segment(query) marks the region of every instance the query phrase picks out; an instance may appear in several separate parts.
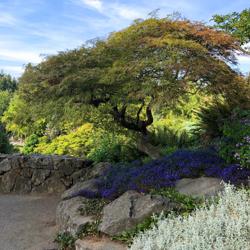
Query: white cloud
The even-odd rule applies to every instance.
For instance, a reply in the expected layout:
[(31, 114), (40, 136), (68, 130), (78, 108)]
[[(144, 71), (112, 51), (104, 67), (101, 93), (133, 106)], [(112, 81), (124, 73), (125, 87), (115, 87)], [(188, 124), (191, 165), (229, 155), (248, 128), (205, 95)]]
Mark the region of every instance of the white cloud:
[(82, 2), (86, 5), (90, 7), (99, 10), (97, 11), (102, 11), (103, 7), (103, 4), (101, 0), (82, 0)]
[(250, 56), (244, 56), (242, 55), (237, 57), (239, 62), (241, 63), (245, 63), (250, 64)]
[(2, 66), (1, 69), (3, 69), (5, 71), (9, 71), (18, 73), (22, 73), (24, 71), (24, 67), (20, 66)]
[(250, 56), (246, 56), (240, 55), (241, 56), (237, 56), (238, 61), (238, 65), (242, 73), (246, 74), (250, 72)]
[(140, 11), (136, 9), (128, 7), (129, 6), (121, 5), (111, 5), (110, 8), (113, 13), (113, 14), (125, 19), (132, 20), (145, 16), (145, 15), (144, 11)]
[(17, 62), (29, 63), (27, 62), (37, 63), (41, 62), (42, 59), (41, 58), (39, 55), (39, 53), (30, 51), (23, 51), (25, 50), (18, 51), (16, 48), (15, 50), (9, 49), (0, 48), (0, 56), (1, 60), (13, 61)]
[(17, 22), (16, 18), (12, 15), (8, 13), (0, 13), (0, 26), (11, 26), (16, 24)]

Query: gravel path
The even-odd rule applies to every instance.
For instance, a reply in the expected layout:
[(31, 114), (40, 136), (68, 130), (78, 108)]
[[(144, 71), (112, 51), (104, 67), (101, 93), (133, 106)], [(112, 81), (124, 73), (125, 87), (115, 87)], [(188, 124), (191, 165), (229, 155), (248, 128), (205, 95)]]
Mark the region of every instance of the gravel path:
[(14, 195), (0, 195), (0, 250), (53, 250), (57, 248), (53, 241), (55, 237), (57, 229), (55, 223), (55, 216), (56, 206), (60, 198), (54, 196)]

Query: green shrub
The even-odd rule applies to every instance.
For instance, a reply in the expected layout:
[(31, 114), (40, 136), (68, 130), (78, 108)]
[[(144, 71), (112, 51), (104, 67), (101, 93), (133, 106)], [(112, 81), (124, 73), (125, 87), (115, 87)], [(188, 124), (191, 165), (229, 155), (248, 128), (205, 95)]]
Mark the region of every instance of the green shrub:
[(12, 94), (10, 92), (6, 91), (0, 91), (0, 117), (1, 117), (7, 108), (9, 104), (10, 100), (12, 96)]
[(213, 139), (217, 137), (221, 137), (223, 134), (221, 129), (225, 121), (226, 120), (231, 116), (232, 112), (232, 108), (228, 105), (222, 102), (218, 102), (214, 104), (211, 104), (207, 107), (201, 107), (200, 109), (197, 113), (198, 119), (196, 126), (193, 130), (194, 133), (199, 135), (202, 137), (203, 143), (212, 141)]
[(219, 146), (220, 148), (219, 153), (227, 162), (232, 163), (236, 162), (241, 164), (241, 166), (250, 167), (250, 110), (243, 110), (235, 109), (232, 113), (232, 115), (224, 124), (222, 128), (223, 137), (222, 138)]
[(87, 155), (90, 151), (91, 146), (93, 143), (93, 138), (95, 133), (94, 128), (92, 124), (86, 123), (80, 127), (75, 130), (65, 135), (61, 135), (51, 140), (47, 137), (45, 136), (41, 138), (40, 139), (39, 143), (33, 152), (45, 154), (50, 154), (67, 155), (83, 157)]
[(95, 142), (93, 146), (95, 147), (93, 147), (88, 155), (88, 158), (96, 162), (99, 162), (106, 161), (114, 163), (121, 162), (128, 162), (133, 160), (139, 157), (139, 154), (136, 148), (136, 146), (133, 140), (128, 137), (121, 135), (116, 135), (109, 133), (105, 133), (100, 137), (102, 138), (95, 138)]
[(149, 135), (149, 141), (151, 144), (160, 148), (160, 154), (164, 156), (167, 155), (171, 154), (177, 150), (179, 149), (188, 148), (194, 148), (198, 147), (198, 137), (187, 130), (183, 128), (184, 129), (177, 130), (172, 128), (168, 128), (164, 126), (157, 126), (159, 127), (155, 127)]
[(21, 153), (28, 154), (33, 153), (34, 151), (34, 150), (38, 144), (39, 142), (39, 136), (37, 134), (33, 134), (31, 135), (25, 140), (25, 144), (21, 151), (23, 152)]
[(89, 123), (85, 123), (85, 124), (73, 131), (65, 135), (61, 135), (51, 140), (50, 140), (48, 136), (44, 136), (39, 139), (39, 142), (34, 150), (35, 153), (49, 154), (68, 155), (80, 157), (86, 157), (96, 162), (107, 161), (113, 162), (128, 161), (135, 159), (139, 156), (139, 153), (137, 152), (135, 144), (131, 138), (120, 133), (113, 134), (104, 130), (100, 128), (95, 128), (93, 124)]
[(12, 147), (9, 142), (8, 137), (4, 128), (0, 123), (0, 153), (10, 153), (12, 151)]

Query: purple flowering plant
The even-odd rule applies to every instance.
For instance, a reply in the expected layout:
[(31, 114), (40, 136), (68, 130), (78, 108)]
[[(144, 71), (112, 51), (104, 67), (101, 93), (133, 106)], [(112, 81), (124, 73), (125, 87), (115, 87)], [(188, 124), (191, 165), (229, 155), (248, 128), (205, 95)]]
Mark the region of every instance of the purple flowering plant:
[(90, 198), (100, 197), (112, 200), (128, 190), (137, 190), (135, 191), (146, 193), (153, 189), (157, 189), (169, 187), (173, 187), (176, 181), (182, 178), (191, 178), (203, 176), (219, 177), (226, 182), (237, 184), (244, 182), (250, 175), (250, 169), (240, 167), (240, 165), (236, 164), (227, 166), (222, 158), (218, 156), (216, 152), (212, 150), (200, 150), (196, 151), (190, 150), (179, 150), (172, 154), (150, 162), (145, 164), (144, 164), (139, 161), (132, 162), (131, 164), (124, 165), (120, 164), (110, 167), (101, 178), (97, 181), (98, 191), (94, 193), (87, 190), (83, 190), (77, 195), (81, 195)]

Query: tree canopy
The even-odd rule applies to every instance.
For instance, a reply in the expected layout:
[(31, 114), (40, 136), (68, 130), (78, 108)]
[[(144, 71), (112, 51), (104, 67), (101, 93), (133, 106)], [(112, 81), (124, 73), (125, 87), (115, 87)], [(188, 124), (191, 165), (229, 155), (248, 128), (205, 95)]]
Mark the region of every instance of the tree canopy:
[(0, 72), (0, 91), (5, 91), (14, 92), (17, 88), (17, 81), (14, 79), (9, 75), (5, 74), (2, 72)]
[(238, 39), (243, 44), (250, 42), (250, 8), (248, 8), (239, 13), (238, 12), (234, 12), (224, 15), (214, 15), (212, 20), (215, 22), (215, 27), (225, 31), (231, 34)]
[[(118, 32), (114, 32), (105, 40), (97, 40), (90, 46), (84, 46), (78, 49), (62, 52), (57, 55), (48, 57), (41, 63), (36, 66), (27, 65), (24, 73), (20, 79), (19, 89), (8, 110), (5, 115), (4, 119), (9, 125), (9, 130), (15, 130), (15, 126), (37, 122), (41, 119), (57, 122), (67, 116), (68, 121), (90, 120), (96, 110), (112, 119), (118, 124), (127, 129), (147, 134), (147, 127), (153, 123), (154, 119), (152, 110), (161, 107), (175, 105), (181, 96), (200, 91), (225, 96), (229, 89), (233, 88), (241, 78), (239, 74), (229, 67), (227, 63), (236, 64), (235, 52), (242, 51), (240, 42), (228, 34), (210, 27), (198, 22), (193, 22), (186, 20), (178, 20), (151, 18), (145, 20), (137, 20), (131, 26)], [(25, 118), (17, 110), (20, 106), (25, 107)]]

